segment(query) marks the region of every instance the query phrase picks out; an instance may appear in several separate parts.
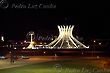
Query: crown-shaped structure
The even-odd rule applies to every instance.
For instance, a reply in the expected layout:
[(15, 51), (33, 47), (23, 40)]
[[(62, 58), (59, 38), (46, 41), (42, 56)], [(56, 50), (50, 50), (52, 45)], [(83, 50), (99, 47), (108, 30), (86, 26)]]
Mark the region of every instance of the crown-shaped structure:
[(64, 26), (59, 26), (58, 24), (59, 34), (58, 38), (57, 38), (49, 44), (46, 46), (53, 48), (68, 48), (66, 49), (71, 48), (90, 48), (86, 46), (80, 42), (72, 35), (72, 30), (73, 32), (74, 25), (67, 26), (69, 25), (66, 26), (62, 25)]

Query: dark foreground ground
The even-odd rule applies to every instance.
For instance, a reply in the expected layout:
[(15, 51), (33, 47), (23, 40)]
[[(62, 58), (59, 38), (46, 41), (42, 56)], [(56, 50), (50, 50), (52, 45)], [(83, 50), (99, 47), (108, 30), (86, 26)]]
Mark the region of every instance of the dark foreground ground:
[[(108, 57), (81, 57), (65, 56), (29, 56), (29, 59), (18, 59), (13, 63), (11, 63), (10, 64), (9, 59), (0, 60), (0, 64), (1, 70), (0, 68), (0, 73), (110, 73), (110, 58)], [(4, 67), (5, 66), (7, 67)]]

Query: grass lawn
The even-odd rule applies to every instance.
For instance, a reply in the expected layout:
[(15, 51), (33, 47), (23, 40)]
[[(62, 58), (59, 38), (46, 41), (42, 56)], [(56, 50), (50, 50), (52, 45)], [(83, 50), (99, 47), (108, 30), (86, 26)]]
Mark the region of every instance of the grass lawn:
[(102, 65), (105, 60), (98, 60), (100, 59), (96, 60), (82, 59), (73, 59), (75, 60), (71, 59), (73, 60), (61, 60), (51, 61), (40, 63), (30, 64), (19, 67), (8, 68), (4, 69), (0, 69), (0, 73), (110, 73), (110, 71), (108, 69), (104, 69), (103, 65)]

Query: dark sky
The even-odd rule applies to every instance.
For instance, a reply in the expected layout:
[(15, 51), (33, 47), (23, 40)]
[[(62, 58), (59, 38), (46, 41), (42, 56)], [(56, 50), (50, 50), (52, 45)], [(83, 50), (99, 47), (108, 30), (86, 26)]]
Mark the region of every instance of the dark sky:
[[(27, 33), (28, 32), (32, 30), (36, 32), (36, 33), (40, 33), (40, 31), (46, 32), (54, 32), (58, 33), (57, 25), (64, 25), (66, 24), (71, 25), (75, 25), (75, 27), (74, 32), (78, 34), (79, 36), (87, 38), (104, 38), (102, 39), (110, 38), (110, 26), (109, 28), (110, 22), (110, 11), (109, 13), (110, 8), (104, 7), (88, 7), (78, 6), (80, 7), (73, 5), (75, 6), (66, 6), (58, 5), (54, 2), (51, 3), (55, 4), (57, 6), (56, 8), (48, 9), (31, 9), (25, 8), (27, 9), (15, 8), (11, 8), (11, 6), (7, 8), (3, 9), (2, 7), (0, 10), (0, 34), (5, 36), (6, 38), (11, 39), (24, 39)], [(13, 2), (9, 2), (9, 4), (15, 3)], [(50, 4), (51, 2), (50, 3), (47, 4)], [(17, 5), (17, 2), (16, 3)]]

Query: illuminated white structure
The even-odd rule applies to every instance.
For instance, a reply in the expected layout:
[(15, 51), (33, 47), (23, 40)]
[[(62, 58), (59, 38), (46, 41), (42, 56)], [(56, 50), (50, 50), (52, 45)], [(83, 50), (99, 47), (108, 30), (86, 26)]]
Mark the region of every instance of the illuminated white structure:
[(30, 43), (28, 47), (26, 48), (29, 49), (34, 49), (35, 47), (34, 46), (35, 42), (33, 40), (34, 31), (33, 33), (32, 31), (30, 32), (26, 35), (30, 35), (31, 39), (32, 40), (28, 43)]
[(4, 36), (1, 36), (1, 41), (4, 41)]
[(90, 48), (86, 46), (80, 42), (74, 37), (73, 37), (72, 33), (74, 26), (72, 25), (73, 26), (69, 25), (71, 26), (66, 26), (62, 25), (64, 26), (58, 26), (59, 31), (59, 35), (58, 38), (57, 38), (49, 44), (47, 46), (50, 48), (59, 48), (57, 49), (64, 48), (68, 48), (66, 49), (71, 48)]

